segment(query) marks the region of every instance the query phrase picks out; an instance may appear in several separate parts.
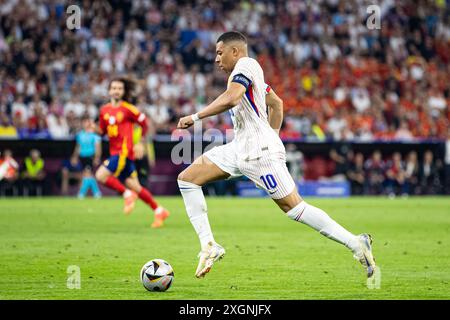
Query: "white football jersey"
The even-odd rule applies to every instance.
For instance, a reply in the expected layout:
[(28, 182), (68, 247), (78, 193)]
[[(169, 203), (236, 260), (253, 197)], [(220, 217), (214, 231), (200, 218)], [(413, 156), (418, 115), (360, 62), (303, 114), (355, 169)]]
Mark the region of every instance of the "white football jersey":
[(280, 152), (285, 153), (285, 149), (281, 140), (277, 134), (270, 126), (268, 119), (268, 108), (265, 102), (265, 98), (267, 86), (264, 80), (264, 74), (262, 69), (258, 62), (254, 59), (249, 57), (244, 57), (239, 59), (229, 78), (228, 83), (235, 82), (242, 84), (247, 89), (238, 105), (229, 110), (231, 115), (234, 127), (234, 141), (237, 153), (240, 159), (245, 160), (251, 160), (261, 157), (263, 153), (275, 153)]

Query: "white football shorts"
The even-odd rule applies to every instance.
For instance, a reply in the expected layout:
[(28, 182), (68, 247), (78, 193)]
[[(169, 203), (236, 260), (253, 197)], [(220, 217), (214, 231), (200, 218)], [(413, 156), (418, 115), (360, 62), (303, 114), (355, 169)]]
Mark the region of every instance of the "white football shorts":
[(258, 187), (266, 191), (272, 199), (280, 199), (285, 197), (291, 193), (297, 187), (291, 176), (287, 168), (286, 163), (285, 153), (271, 153), (263, 151), (263, 155), (259, 158), (251, 160), (245, 160), (239, 159), (234, 147), (233, 141), (224, 145), (214, 147), (203, 154), (205, 156), (222, 170), (230, 174), (230, 179), (244, 175), (254, 182)]

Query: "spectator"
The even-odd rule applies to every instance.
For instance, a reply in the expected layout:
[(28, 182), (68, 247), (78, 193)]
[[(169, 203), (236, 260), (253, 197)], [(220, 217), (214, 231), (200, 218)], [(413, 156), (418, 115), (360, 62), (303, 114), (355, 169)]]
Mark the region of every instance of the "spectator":
[(347, 144), (343, 144), (338, 148), (333, 148), (330, 152), (330, 156), (331, 160), (335, 163), (335, 167), (334, 172), (330, 180), (337, 181), (346, 181), (347, 179), (346, 175), (350, 165), (352, 163), (354, 154)]
[[(142, 132), (142, 128), (139, 126), (135, 126), (133, 136), (136, 171), (138, 175), (138, 179), (141, 185), (148, 188), (148, 180), (151, 170), (155, 165), (155, 152), (152, 137), (155, 133), (155, 128), (153, 122), (149, 127), (149, 132), (145, 138), (143, 139), (147, 142), (143, 142)], [(140, 108), (141, 112), (145, 112), (144, 107)]]
[(407, 158), (405, 168), (405, 176), (407, 192), (409, 194), (414, 194), (414, 195), (419, 193), (418, 187), (419, 181), (419, 165), (416, 151), (410, 151), (407, 156)]
[(405, 165), (399, 152), (395, 152), (393, 155), (391, 160), (387, 162), (386, 167), (386, 179), (385, 183), (386, 187), (386, 192), (390, 197), (394, 197), (399, 194), (407, 195)]
[(411, 141), (414, 139), (412, 134), (408, 127), (408, 125), (406, 121), (404, 119), (402, 122), (401, 120), (400, 126), (397, 130), (395, 134), (395, 139), (398, 140), (407, 141)]
[(437, 194), (440, 190), (440, 184), (439, 173), (438, 168), (435, 162), (433, 153), (429, 149), (424, 153), (423, 160), (420, 166), (419, 172), (420, 186), (422, 194)]
[(48, 126), (49, 133), (53, 139), (57, 139), (66, 138), (69, 136), (69, 127), (66, 120), (64, 116), (55, 113), (51, 113), (49, 114), (48, 114), (46, 119)]
[(0, 112), (0, 137), (11, 138), (16, 138), (18, 135), (16, 127), (14, 127), (8, 117), (5, 113)]
[(70, 186), (77, 186), (77, 190), (80, 186), (82, 177), (82, 173), (83, 169), (80, 160), (72, 155), (69, 159), (65, 159), (62, 161), (61, 178), (61, 195), (69, 195), (70, 189), (69, 191)]
[(284, 140), (293, 139), (297, 139), (301, 137), (300, 133), (296, 130), (294, 128), (294, 123), (293, 121), (289, 119), (285, 119), (280, 130), (280, 138)]
[(365, 189), (365, 194), (378, 195), (382, 194), (383, 190), (383, 185), (385, 178), (385, 163), (382, 158), (381, 151), (377, 150), (373, 152), (373, 153), (371, 158), (367, 159), (364, 165), (366, 172), (367, 179)]
[(18, 178), (18, 173), (19, 165), (13, 157), (11, 150), (7, 149), (3, 153), (3, 157), (0, 158), (0, 195), (3, 196), (5, 195), (7, 190), (11, 189), (13, 196), (18, 196), (18, 188), (16, 183)]
[(333, 140), (337, 141), (346, 140), (345, 138), (344, 140), (344, 131), (347, 127), (347, 120), (343, 117), (343, 113), (342, 109), (338, 109), (335, 116), (330, 118), (327, 123), (327, 130), (333, 139)]
[(362, 153), (358, 152), (355, 156), (353, 161), (351, 163), (349, 168), (347, 172), (347, 178), (350, 182), (351, 186), (351, 191), (352, 195), (363, 195), (366, 179), (364, 163), (364, 157)]
[(286, 147), (286, 164), (290, 173), (294, 180), (295, 181), (299, 181), (303, 180), (304, 176), (304, 157), (303, 153), (299, 150), (297, 148), (294, 144), (287, 144)]
[(19, 94), (16, 97), (16, 98), (11, 107), (11, 114), (13, 115), (18, 113), (21, 117), (22, 122), (23, 121), (26, 121), (28, 118), (28, 108), (24, 101), (24, 99), (23, 95)]
[(64, 111), (66, 114), (72, 112), (74, 113), (76, 117), (80, 118), (84, 115), (86, 107), (79, 99), (77, 94), (72, 94), (69, 101), (64, 105)]
[(45, 190), (44, 190), (46, 174), (44, 167), (44, 161), (41, 156), (40, 152), (36, 149), (32, 149), (29, 156), (25, 158), (24, 163), (24, 167), (22, 173), (24, 195), (27, 196), (33, 193), (37, 196), (42, 196)]

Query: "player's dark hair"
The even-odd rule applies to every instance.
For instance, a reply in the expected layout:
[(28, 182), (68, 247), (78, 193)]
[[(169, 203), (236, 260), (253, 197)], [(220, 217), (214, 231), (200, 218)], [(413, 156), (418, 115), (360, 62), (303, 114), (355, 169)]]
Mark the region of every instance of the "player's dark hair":
[(135, 92), (136, 86), (136, 82), (133, 80), (129, 78), (125, 77), (114, 77), (110, 82), (108, 88), (110, 88), (113, 81), (114, 82), (122, 82), (124, 86), (124, 94), (122, 98), (122, 100), (129, 102), (132, 102)]
[(247, 40), (245, 36), (242, 33), (235, 31), (224, 32), (217, 40), (217, 44), (218, 43), (222, 41), (224, 44), (228, 42), (236, 41), (240, 41), (245, 43), (246, 44), (247, 44)]

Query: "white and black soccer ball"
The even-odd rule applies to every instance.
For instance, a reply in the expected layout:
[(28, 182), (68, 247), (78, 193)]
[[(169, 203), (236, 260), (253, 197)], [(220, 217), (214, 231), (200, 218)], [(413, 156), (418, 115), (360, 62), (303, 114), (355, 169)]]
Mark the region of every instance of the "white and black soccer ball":
[(142, 284), (147, 290), (152, 291), (165, 291), (170, 288), (173, 282), (174, 278), (174, 274), (172, 266), (167, 262), (161, 259), (154, 259), (149, 261), (142, 267), (140, 275)]

